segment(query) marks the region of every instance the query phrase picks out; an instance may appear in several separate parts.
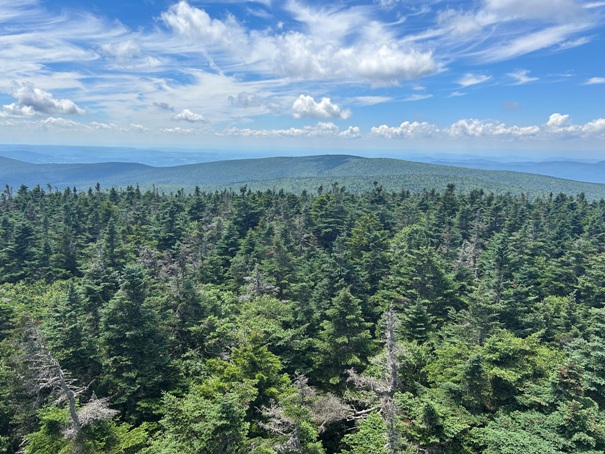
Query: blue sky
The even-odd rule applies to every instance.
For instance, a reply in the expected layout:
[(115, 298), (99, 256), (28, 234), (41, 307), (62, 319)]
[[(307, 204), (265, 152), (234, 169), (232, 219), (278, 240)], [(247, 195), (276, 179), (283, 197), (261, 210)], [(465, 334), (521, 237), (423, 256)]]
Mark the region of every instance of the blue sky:
[(605, 0), (496, 0), (450, 1), (384, 0), (322, 2), (317, 0), (201, 1), (133, 0), (13, 0), (0, 2), (0, 143), (159, 146), (244, 150), (372, 151), (376, 154), (430, 152), (585, 157), (605, 157)]

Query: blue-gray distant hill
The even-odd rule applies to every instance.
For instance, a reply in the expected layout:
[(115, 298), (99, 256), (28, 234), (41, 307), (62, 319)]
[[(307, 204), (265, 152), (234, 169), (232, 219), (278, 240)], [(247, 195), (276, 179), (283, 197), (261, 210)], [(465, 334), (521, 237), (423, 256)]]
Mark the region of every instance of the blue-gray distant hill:
[(442, 165), (448, 165), (487, 170), (505, 170), (551, 176), (579, 181), (598, 183), (605, 183), (605, 161), (598, 161), (596, 162), (576, 160), (551, 160), (535, 162), (527, 161), (507, 162), (485, 159), (463, 159), (459, 158), (435, 159), (425, 158), (420, 160), (424, 162)]
[(487, 170), (438, 165), (383, 158), (366, 158), (342, 155), (322, 155), (302, 157), (282, 157), (220, 161), (169, 167), (154, 167), (141, 164), (120, 162), (85, 164), (36, 164), (0, 157), (0, 184), (3, 189), (7, 184), (15, 189), (24, 184), (30, 187), (37, 185), (60, 189), (69, 186), (83, 191), (100, 183), (103, 188), (139, 185), (143, 190), (154, 186), (162, 191), (191, 190), (197, 186), (203, 190), (238, 189), (244, 185), (253, 190), (278, 189), (299, 192), (303, 190), (314, 191), (320, 186), (327, 187), (337, 182), (352, 191), (368, 190), (376, 181), (388, 190), (408, 190), (415, 192), (430, 189), (442, 190), (449, 183), (454, 183), (459, 191), (482, 189), (489, 192), (523, 194), (533, 196), (562, 192), (570, 194), (584, 193), (591, 199), (605, 198), (605, 185), (574, 181), (518, 172)]

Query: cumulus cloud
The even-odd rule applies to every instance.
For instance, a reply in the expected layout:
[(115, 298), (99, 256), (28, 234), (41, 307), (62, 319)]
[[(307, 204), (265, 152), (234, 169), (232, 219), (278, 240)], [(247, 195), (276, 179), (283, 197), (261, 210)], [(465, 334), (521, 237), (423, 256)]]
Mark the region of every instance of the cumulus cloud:
[(604, 136), (605, 139), (605, 118), (599, 118), (589, 122), (582, 126), (582, 132), (586, 133), (591, 135)]
[(219, 47), (224, 49), (245, 51), (248, 47), (248, 39), (246, 31), (236, 20), (233, 16), (228, 16), (225, 21), (211, 18), (205, 10), (190, 5), (185, 1), (182, 1), (170, 7), (168, 11), (162, 13), (161, 18), (172, 30), (191, 41), (205, 48)]
[(399, 126), (392, 126), (382, 125), (371, 129), (371, 135), (389, 139), (425, 139), (432, 138), (444, 140), (453, 139), (490, 139), (513, 140), (529, 139), (538, 140), (554, 140), (562, 138), (575, 139), (587, 138), (598, 139), (605, 139), (605, 118), (598, 118), (587, 123), (578, 125), (572, 123), (569, 115), (565, 114), (553, 113), (545, 124), (539, 125), (529, 125), (525, 126), (509, 125), (495, 121), (475, 119), (460, 119), (449, 126), (442, 128), (426, 122), (404, 122)]
[(564, 115), (557, 113), (553, 113), (549, 118), (549, 119), (546, 124), (546, 126), (553, 128), (560, 128), (565, 126), (569, 124), (570, 120), (569, 115)]
[(316, 102), (312, 96), (300, 95), (298, 99), (295, 100), (292, 106), (292, 116), (295, 118), (301, 118), (305, 117), (314, 118), (332, 118), (345, 119), (351, 116), (351, 111), (347, 109), (343, 110), (337, 105), (332, 103), (330, 99), (325, 97), (319, 102)]
[(83, 127), (81, 123), (70, 120), (62, 118), (48, 117), (47, 119), (43, 120), (43, 124), (48, 126), (52, 126), (69, 129), (79, 129)]
[(540, 133), (540, 128), (537, 126), (529, 126), (525, 127), (515, 126), (510, 126), (500, 123), (475, 119), (461, 119), (453, 124), (444, 131), (448, 136), (455, 138), (463, 137), (478, 138), (482, 137), (489, 138), (489, 137), (496, 138), (500, 137), (505, 138), (516, 138), (534, 136)]
[(431, 52), (422, 52), (415, 49), (406, 49), (394, 41), (377, 45), (372, 40), (348, 46), (344, 43), (335, 45), (326, 43), (313, 37), (297, 32), (290, 32), (279, 37), (277, 41), (278, 53), (276, 59), (277, 68), (287, 76), (297, 79), (324, 79), (338, 78), (364, 80), (375, 86), (391, 86), (403, 81), (416, 79), (437, 72), (439, 67)]
[(192, 123), (199, 122), (203, 123), (207, 123), (208, 121), (203, 115), (197, 114), (188, 109), (184, 109), (180, 112), (171, 118), (176, 121), (184, 121)]
[(439, 133), (439, 129), (437, 126), (424, 122), (407, 122), (407, 121), (396, 127), (390, 127), (386, 125), (382, 125), (378, 127), (374, 127), (370, 130), (372, 135), (379, 136), (386, 138), (402, 138), (411, 139), (428, 138), (434, 136)]
[(361, 131), (359, 127), (353, 126), (349, 126), (346, 130), (339, 133), (339, 137), (354, 139), (362, 137)]
[(14, 82), (10, 94), (18, 101), (4, 106), (3, 105), (2, 116), (23, 116), (46, 115), (68, 115), (73, 114), (80, 115), (85, 113), (85, 110), (79, 107), (72, 101), (68, 99), (57, 99), (50, 93), (36, 87), (31, 82), (19, 83)]
[(462, 87), (465, 88), (470, 86), (484, 83), (490, 80), (492, 77), (488, 75), (474, 74), (470, 73), (466, 73), (458, 80), (458, 84)]
[(535, 77), (530, 77), (529, 74), (529, 70), (523, 69), (506, 74), (510, 77), (514, 79), (514, 85), (520, 85), (531, 82), (539, 80), (539, 78)]
[(374, 86), (395, 85), (402, 81), (414, 79), (435, 73), (440, 68), (431, 51), (422, 51), (414, 47), (413, 43), (402, 41), (391, 34), (384, 25), (377, 21), (368, 21), (369, 7), (347, 8), (313, 8), (292, 0), (285, 3), (284, 7), (301, 25), (302, 30), (284, 30), (274, 34), (247, 29), (231, 15), (223, 20), (213, 18), (203, 9), (192, 6), (183, 0), (161, 15), (162, 20), (176, 35), (185, 39), (189, 44), (188, 52), (196, 48), (213, 64), (220, 66), (219, 58), (232, 67), (244, 63), (249, 64), (265, 72), (275, 72), (293, 79), (327, 79), (362, 80)]

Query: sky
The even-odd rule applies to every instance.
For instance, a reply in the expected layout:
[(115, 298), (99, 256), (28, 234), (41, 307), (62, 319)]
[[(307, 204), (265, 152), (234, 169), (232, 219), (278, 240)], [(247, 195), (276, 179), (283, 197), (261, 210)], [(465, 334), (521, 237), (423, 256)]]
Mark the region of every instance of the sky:
[(165, 147), (286, 152), (364, 152), (379, 155), (415, 153), (452, 153), (605, 158), (605, 1), (595, 0), (366, 0), (319, 1), (315, 0), (200, 1), (140, 0), (0, 0), (0, 143)]

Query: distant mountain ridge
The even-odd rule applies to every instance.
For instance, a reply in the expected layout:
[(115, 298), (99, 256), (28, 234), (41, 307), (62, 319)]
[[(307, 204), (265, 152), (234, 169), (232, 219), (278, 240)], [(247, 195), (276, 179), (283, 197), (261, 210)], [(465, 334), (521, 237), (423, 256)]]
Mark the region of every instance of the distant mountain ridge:
[(32, 164), (0, 156), (0, 186), (8, 185), (16, 189), (23, 184), (32, 187), (38, 184), (44, 188), (49, 183), (53, 188), (76, 187), (81, 190), (95, 186), (98, 181), (104, 188), (139, 185), (143, 188), (155, 187), (165, 191), (190, 190), (197, 186), (203, 190), (237, 189), (245, 185), (254, 190), (281, 189), (298, 192), (304, 190), (315, 191), (319, 187), (338, 183), (353, 191), (363, 191), (371, 188), (375, 180), (387, 190), (399, 190), (404, 189), (416, 192), (426, 189), (443, 189), (451, 182), (461, 191), (477, 189), (498, 193), (524, 193), (531, 196), (562, 192), (572, 194), (583, 192), (591, 199), (605, 198), (605, 185), (567, 180), (540, 175), (509, 171), (487, 170), (430, 164), (387, 158), (368, 158), (346, 155), (319, 155), (299, 157), (281, 157), (217, 161), (169, 167), (154, 167), (142, 164), (122, 162), (111, 162), (87, 164)]
[[(0, 144), (0, 156), (35, 164), (49, 164), (123, 162), (138, 163), (156, 167), (176, 166), (218, 161), (269, 157), (276, 153), (265, 150), (250, 150), (242, 151), (205, 149), (197, 150), (170, 148), (147, 149), (130, 147), (39, 145), (16, 145)], [(605, 161), (577, 158), (568, 159), (560, 158), (544, 158), (537, 161), (528, 160), (527, 156), (478, 155), (450, 154), (441, 153), (423, 154), (397, 153), (389, 152), (389, 158), (440, 165), (489, 170), (504, 170), (537, 174), (573, 180), (605, 184)], [(373, 157), (376, 152), (368, 151), (359, 151), (360, 156)], [(286, 157), (305, 155), (303, 150), (297, 152), (285, 153)]]
[(469, 159), (465, 160), (453, 159), (428, 159), (422, 162), (433, 163), (439, 165), (447, 165), (488, 170), (505, 170), (545, 175), (574, 180), (597, 183), (605, 183), (605, 161), (591, 162), (587, 162), (571, 160), (554, 160), (535, 162), (526, 161), (512, 162), (499, 162), (482, 159)]

